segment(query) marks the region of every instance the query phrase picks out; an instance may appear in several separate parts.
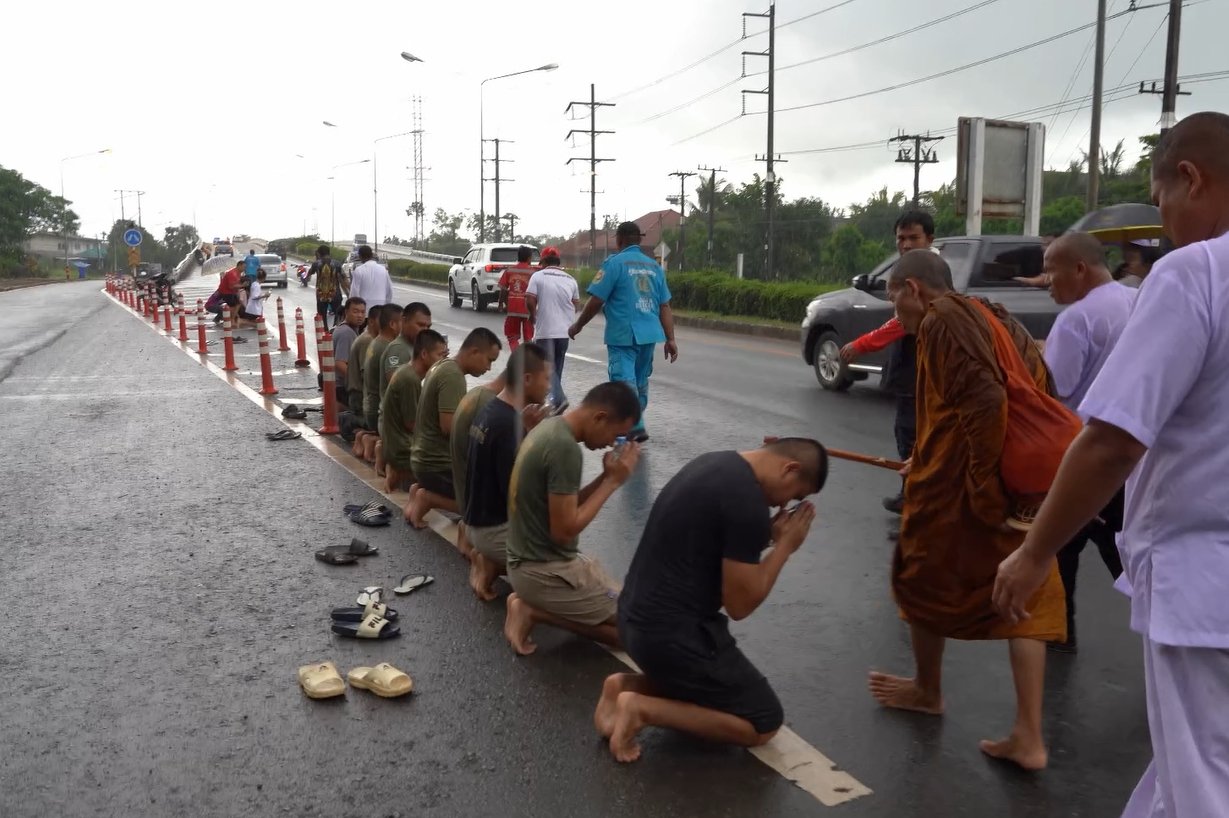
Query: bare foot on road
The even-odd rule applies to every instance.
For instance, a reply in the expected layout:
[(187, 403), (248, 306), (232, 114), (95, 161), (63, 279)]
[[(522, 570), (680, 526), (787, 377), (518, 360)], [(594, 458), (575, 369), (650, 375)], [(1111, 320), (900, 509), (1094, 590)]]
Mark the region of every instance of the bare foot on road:
[(882, 706), (933, 715), (942, 715), (944, 708), (944, 703), (941, 697), (926, 693), (917, 686), (915, 679), (899, 677), (872, 671), (869, 675), (869, 688), (872, 695)]
[(516, 653), (522, 656), (529, 656), (535, 651), (537, 646), (530, 637), (534, 624), (529, 607), (514, 593), (508, 597), (506, 604), (506, 615), (504, 627), (504, 635)]
[(991, 757), (1013, 763), (1028, 771), (1038, 771), (1046, 768), (1048, 761), (1048, 755), (1044, 744), (1033, 741), (1026, 741), (1013, 734), (1007, 738), (997, 741), (984, 740), (979, 743), (979, 747), (983, 753)]
[(601, 695), (594, 711), (594, 724), (600, 736), (605, 739), (610, 739), (614, 729), (615, 715), (618, 695), (622, 692), (622, 674), (613, 674), (605, 680)]
[(407, 522), (413, 527), (417, 529), (422, 529), (426, 528), (426, 524), (423, 519), (425, 512), (422, 501), (422, 490), (416, 484), (411, 490), (411, 495), (404, 511)]
[(475, 551), (470, 564), (469, 575), (469, 582), (471, 589), (479, 600), (486, 602), (494, 600), (497, 596), (493, 587), (496, 574), (493, 566), (482, 555)]
[(624, 691), (618, 695), (615, 706), (613, 722), (609, 743), (611, 753), (620, 763), (630, 763), (639, 759), (641, 750), (635, 738), (643, 725), (637, 706), (638, 693)]

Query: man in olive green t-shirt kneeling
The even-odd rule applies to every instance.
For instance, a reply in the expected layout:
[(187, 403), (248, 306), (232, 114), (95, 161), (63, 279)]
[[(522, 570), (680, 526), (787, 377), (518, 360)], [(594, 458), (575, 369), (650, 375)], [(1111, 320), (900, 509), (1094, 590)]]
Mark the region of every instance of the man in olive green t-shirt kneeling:
[(459, 513), (453, 481), (450, 440), (455, 414), (467, 390), (466, 377), (478, 377), (487, 373), (503, 348), (501, 341), (492, 331), (484, 327), (477, 327), (466, 337), (456, 357), (442, 360), (431, 369), (424, 379), (416, 418), (411, 463), (416, 482), (410, 489), (410, 497), (404, 510), (407, 521), (417, 528), (425, 527), (425, 514), (434, 509)]
[(604, 455), (602, 474), (582, 488), (582, 444), (591, 451), (610, 447), (641, 419), (639, 398), (626, 383), (607, 382), (592, 389), (579, 406), (539, 424), (522, 442), (512, 473), (509, 491), (508, 579), (515, 593), (508, 597), (504, 634), (518, 655), (529, 655), (537, 648), (530, 636), (536, 624), (546, 623), (612, 646), (620, 647), (616, 621), (619, 586), (594, 559), (579, 552), (578, 537), (617, 488), (627, 480), (639, 460), (638, 444), (627, 443)]
[(414, 481), (412, 466), (412, 446), (418, 405), (420, 400), (423, 379), (431, 368), (447, 355), (447, 344), (443, 336), (434, 330), (422, 329), (416, 336), (413, 353), (409, 365), (400, 366), (393, 375), (381, 402), (379, 453), (385, 464), (385, 490), (391, 492), (408, 488)]

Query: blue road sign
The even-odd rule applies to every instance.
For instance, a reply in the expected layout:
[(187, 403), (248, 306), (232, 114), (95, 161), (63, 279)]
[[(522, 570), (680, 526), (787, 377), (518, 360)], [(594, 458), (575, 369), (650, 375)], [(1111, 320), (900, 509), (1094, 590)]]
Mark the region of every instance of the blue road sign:
[(142, 234), (140, 230), (133, 228), (125, 231), (123, 238), (125, 244), (131, 247), (138, 247), (142, 242)]

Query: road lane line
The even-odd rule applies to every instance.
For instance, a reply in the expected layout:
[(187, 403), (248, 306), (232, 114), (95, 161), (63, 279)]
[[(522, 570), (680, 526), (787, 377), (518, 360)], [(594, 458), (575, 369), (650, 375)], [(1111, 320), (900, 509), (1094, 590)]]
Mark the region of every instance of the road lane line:
[[(848, 773), (838, 768), (834, 762), (784, 725), (772, 740), (762, 747), (748, 749), (755, 757), (826, 806), (834, 806), (872, 794), (871, 790)], [(408, 492), (384, 492), (383, 481), (366, 462), (354, 456), (343, 440), (321, 435), (305, 423), (281, 418), (281, 405), (270, 397), (263, 396), (232, 373), (226, 372), (213, 361), (180, 344), (129, 308), (108, 296), (110, 301), (207, 369), (265, 411), (276, 421), (303, 434), (302, 439), (339, 465), (372, 490), (402, 509), (408, 498)], [(457, 540), (457, 524), (434, 509), (424, 518), (429, 527), (454, 547)], [(625, 652), (607, 649), (613, 656), (633, 670), (640, 671)]]
[(565, 353), (565, 357), (593, 364), (604, 364), (603, 361), (596, 359), (573, 353)]

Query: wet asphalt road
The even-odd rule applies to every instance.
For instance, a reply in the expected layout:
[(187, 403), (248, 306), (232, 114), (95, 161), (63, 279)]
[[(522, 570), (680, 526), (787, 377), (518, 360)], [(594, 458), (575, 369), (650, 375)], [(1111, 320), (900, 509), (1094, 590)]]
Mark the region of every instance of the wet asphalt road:
[[(541, 628), (535, 657), (516, 660), (501, 638), (502, 606), (476, 603), (464, 585), (464, 566), (437, 536), (403, 527), (360, 530), (340, 515), (341, 504), (375, 498), (361, 482), (304, 442), (267, 443), (262, 434), (281, 427), (276, 420), (98, 293), (94, 282), (0, 294), (9, 321), (0, 330), (0, 349), (24, 351), (0, 387), (6, 449), (4, 512), (10, 557), (0, 582), (12, 619), (0, 666), (10, 685), (0, 736), (0, 816), (254, 815), (693, 816), (1116, 816), (1149, 755), (1137, 638), (1127, 631), (1126, 607), (1091, 554), (1081, 577), (1079, 656), (1053, 658), (1048, 669), (1046, 728), (1052, 768), (1026, 776), (981, 758), (975, 741), (1008, 729), (1013, 700), (1004, 644), (950, 643), (946, 659), (948, 714), (941, 719), (884, 712), (864, 692), (867, 669), (908, 670), (909, 646), (887, 588), (890, 519), (878, 506), (897, 478), (869, 467), (838, 462), (818, 503), (821, 518), (762, 609), (734, 629), (744, 648), (775, 684), (791, 728), (875, 793), (828, 809), (743, 751), (714, 747), (658, 731), (645, 732), (643, 761), (618, 767), (593, 734), (590, 714), (603, 676), (622, 667), (600, 648)], [(649, 444), (638, 475), (613, 498), (581, 540), (618, 575), (626, 570), (653, 496), (680, 464), (706, 450), (755, 445), (763, 434), (809, 434), (837, 447), (890, 455), (892, 404), (867, 387), (840, 396), (819, 391), (793, 345), (680, 329), (681, 360), (654, 375)], [(402, 638), (372, 645), (329, 634), (327, 609), (352, 602), (357, 589), (419, 571), (435, 575), (435, 585), (393, 604), (402, 613)], [(341, 702), (311, 702), (295, 686), (295, 667), (328, 658), (343, 670), (388, 659), (415, 677), (415, 696), (390, 702), (351, 690)], [(433, 289), (397, 287), (398, 299), (425, 299), (456, 344), (471, 325), (501, 326), (503, 317), (450, 309)], [(328, 567), (312, 560), (311, 550), (358, 534), (382, 549), (358, 567)], [(314, 373), (294, 373), (291, 353), (278, 356), (280, 401), (315, 401)], [(573, 398), (604, 378), (604, 366), (573, 358), (564, 384)], [(592, 324), (573, 352), (601, 361), (600, 327)], [(276, 294), (308, 308), (312, 292), (294, 284)], [(67, 329), (53, 341), (42, 327), (57, 320)]]

